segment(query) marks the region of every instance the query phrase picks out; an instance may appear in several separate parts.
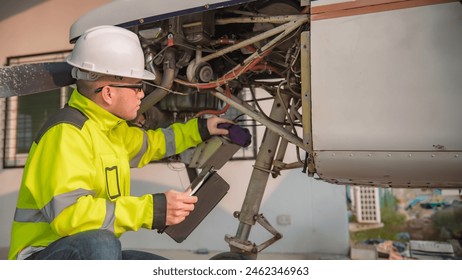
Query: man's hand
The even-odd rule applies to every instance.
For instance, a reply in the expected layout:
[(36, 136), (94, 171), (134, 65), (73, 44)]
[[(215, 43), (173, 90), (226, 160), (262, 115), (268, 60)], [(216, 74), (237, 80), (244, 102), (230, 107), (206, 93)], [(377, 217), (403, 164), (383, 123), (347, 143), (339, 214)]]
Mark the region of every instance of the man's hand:
[(229, 123), (233, 124), (235, 123), (230, 120), (226, 119), (214, 116), (207, 119), (207, 127), (210, 134), (211, 135), (228, 135), (228, 129), (218, 128), (218, 124), (223, 123)]
[(194, 209), (194, 205), (199, 199), (195, 196), (190, 196), (188, 192), (181, 192), (170, 190), (165, 193), (167, 203), (166, 216), (166, 225), (174, 225), (179, 223), (183, 221), (190, 213)]

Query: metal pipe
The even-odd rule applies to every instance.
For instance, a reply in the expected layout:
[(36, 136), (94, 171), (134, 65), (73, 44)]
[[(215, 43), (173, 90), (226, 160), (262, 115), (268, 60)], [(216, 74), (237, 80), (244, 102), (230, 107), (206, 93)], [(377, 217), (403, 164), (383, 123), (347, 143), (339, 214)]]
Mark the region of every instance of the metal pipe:
[[(283, 23), (300, 18), (300, 15), (275, 16), (269, 16), (253, 15), (250, 17), (240, 17), (230, 18), (216, 19), (215, 25), (224, 25), (238, 23), (272, 23), (279, 24)], [(195, 22), (187, 23), (182, 25), (183, 28), (190, 28), (204, 25), (199, 21)]]
[(163, 76), (162, 81), (160, 87), (155, 89), (154, 91), (149, 94), (142, 100), (138, 114), (142, 114), (148, 110), (162, 99), (168, 94), (171, 87), (172, 87), (175, 76), (175, 53), (174, 49), (170, 48), (165, 51), (163, 71)]
[[(289, 33), (304, 23), (308, 21), (307, 15), (302, 15), (300, 16), (296, 16), (300, 18), (295, 21), (291, 21), (287, 23), (274, 28), (267, 31), (259, 34), (249, 39), (240, 42), (236, 44), (226, 48), (220, 50), (212, 54), (205, 56), (201, 58), (200, 62), (205, 62), (221, 56), (228, 53), (260, 41), (267, 38), (275, 35), (279, 33), (283, 32), (284, 34)], [(252, 59), (256, 56), (252, 55)], [(265, 50), (270, 48), (270, 46), (265, 49)], [(200, 63), (197, 60), (196, 63)]]
[[(262, 123), (267, 128), (293, 144), (303, 149), (306, 148), (301, 139), (292, 134), (288, 132), (281, 126), (274, 123), (248, 104), (237, 97), (233, 95), (228, 97), (221, 93), (217, 92), (211, 92), (211, 94), (229, 104), (241, 112), (247, 115), (258, 122)], [(278, 103), (282, 110), (284, 110), (282, 104)]]
[(285, 16), (269, 16), (247, 17), (243, 17), (229, 18), (217, 19), (215, 22), (216, 25), (223, 25), (237, 23), (274, 23), (278, 24), (294, 20), (296, 20), (300, 19), (300, 15), (289, 15)]
[[(306, 22), (307, 22), (308, 18), (303, 18), (296, 21), (290, 22), (280, 26), (286, 26), (286, 29), (281, 33), (265, 45), (258, 50), (260, 51), (255, 52), (244, 60), (241, 64), (244, 65), (250, 61), (255, 59), (260, 56), (261, 56), (261, 54), (270, 49), (277, 43), (289, 34)], [(239, 67), (239, 65), (233, 69), (229, 72), (235, 71), (234, 70)]]

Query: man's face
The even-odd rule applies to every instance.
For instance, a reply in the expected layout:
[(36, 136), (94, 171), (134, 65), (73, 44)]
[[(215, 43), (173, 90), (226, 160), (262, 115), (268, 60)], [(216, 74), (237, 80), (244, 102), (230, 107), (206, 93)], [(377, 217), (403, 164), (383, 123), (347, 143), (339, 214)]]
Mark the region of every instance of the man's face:
[(114, 82), (107, 85), (112, 93), (112, 98), (113, 102), (109, 109), (110, 112), (119, 117), (126, 120), (132, 120), (136, 118), (140, 108), (141, 100), (144, 96), (144, 92), (142, 88), (142, 81), (138, 79), (125, 78), (119, 82)]

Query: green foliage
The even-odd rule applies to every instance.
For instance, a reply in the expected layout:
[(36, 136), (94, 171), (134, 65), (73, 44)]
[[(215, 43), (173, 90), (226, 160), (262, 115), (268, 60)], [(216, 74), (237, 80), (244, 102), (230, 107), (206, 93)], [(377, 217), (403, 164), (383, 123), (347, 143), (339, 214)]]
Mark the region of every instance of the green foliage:
[(355, 243), (370, 239), (381, 239), (399, 241), (405, 241), (403, 240), (396, 240), (396, 234), (402, 231), (406, 220), (405, 216), (397, 211), (394, 207), (395, 203), (385, 203), (381, 209), (381, 220), (384, 225), (382, 228), (373, 229), (355, 232), (350, 232), (350, 240)]
[(433, 224), (440, 229), (444, 229), (451, 234), (450, 238), (461, 239), (462, 237), (462, 204), (457, 205), (443, 209), (435, 213), (432, 217)]

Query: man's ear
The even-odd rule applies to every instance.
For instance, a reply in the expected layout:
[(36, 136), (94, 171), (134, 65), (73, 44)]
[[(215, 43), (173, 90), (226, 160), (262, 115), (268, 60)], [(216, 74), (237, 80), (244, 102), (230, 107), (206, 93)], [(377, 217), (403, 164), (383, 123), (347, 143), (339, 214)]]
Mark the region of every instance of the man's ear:
[(111, 91), (111, 87), (107, 86), (105, 86), (100, 93), (101, 94), (101, 98), (104, 103), (108, 105), (112, 105), (113, 101), (113, 92)]

